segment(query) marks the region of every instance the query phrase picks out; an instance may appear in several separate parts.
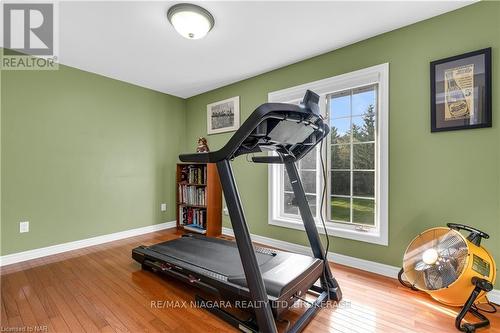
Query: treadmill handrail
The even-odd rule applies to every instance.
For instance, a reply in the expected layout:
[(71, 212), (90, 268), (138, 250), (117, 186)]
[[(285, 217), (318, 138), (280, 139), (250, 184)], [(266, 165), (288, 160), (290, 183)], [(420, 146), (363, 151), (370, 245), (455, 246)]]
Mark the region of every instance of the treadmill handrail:
[[(216, 151), (196, 153), (180, 154), (179, 158), (182, 162), (205, 163), (215, 163), (225, 159), (230, 159), (229, 157), (233, 155), (245, 140), (261, 122), (267, 119), (276, 117), (263, 115), (259, 117), (257, 115), (263, 112), (259, 109), (267, 104), (263, 104), (250, 116), (229, 140), (224, 147)], [(281, 103), (272, 103), (275, 104), (283, 104)], [(277, 117), (275, 118), (282, 119), (281, 117)]]
[[(295, 153), (293, 155), (295, 162), (305, 155), (320, 141), (329, 133), (329, 127), (323, 120), (321, 116), (316, 113), (315, 107), (311, 106), (311, 101), (304, 105), (300, 105), (284, 103), (265, 103), (259, 106), (246, 120), (229, 140), (225, 146), (218, 150), (209, 152), (182, 154), (178, 156), (182, 162), (201, 163), (215, 163), (227, 159), (229, 160), (246, 153), (260, 152), (260, 146), (269, 145), (259, 141), (256, 147), (251, 148), (242, 146), (246, 140), (251, 137), (256, 129), (267, 120), (272, 119), (276, 119), (280, 121), (292, 121), (298, 123), (302, 123), (306, 126), (311, 126), (314, 130), (308, 138), (314, 137), (314, 143), (310, 144), (303, 142), (299, 142), (294, 145)], [(272, 150), (284, 149), (283, 152), (287, 152), (285, 147), (285, 143), (273, 142)]]

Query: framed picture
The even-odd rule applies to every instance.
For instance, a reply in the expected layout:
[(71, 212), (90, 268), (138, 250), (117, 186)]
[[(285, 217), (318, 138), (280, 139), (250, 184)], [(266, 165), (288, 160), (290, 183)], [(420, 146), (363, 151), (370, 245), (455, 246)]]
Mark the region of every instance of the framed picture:
[(491, 65), (491, 47), (480, 50), (431, 62), (430, 66), (431, 88), (431, 132), (490, 127), (492, 126), (492, 88)]
[(213, 103), (207, 105), (207, 134), (213, 134), (234, 131), (239, 128), (240, 115), (239, 104), (239, 95), (225, 100)]

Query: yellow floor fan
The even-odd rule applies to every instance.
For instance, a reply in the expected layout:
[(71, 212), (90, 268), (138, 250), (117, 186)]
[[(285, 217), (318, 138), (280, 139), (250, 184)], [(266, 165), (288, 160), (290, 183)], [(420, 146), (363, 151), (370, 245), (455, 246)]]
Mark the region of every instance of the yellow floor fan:
[[(448, 223), (448, 228), (442, 227), (433, 228), (423, 232), (413, 239), (406, 250), (403, 260), (403, 267), (399, 273), (398, 279), (404, 286), (417, 290), (424, 291), (437, 301), (450, 306), (458, 306), (462, 308), (455, 321), (456, 328), (464, 332), (473, 332), (478, 328), (489, 326), (489, 321), (481, 312), (492, 313), (496, 312), (495, 306), (487, 300), (486, 294), (493, 289), (496, 273), (496, 267), (495, 262), (490, 254), (481, 244), (482, 239), (488, 239), (489, 235), (472, 227), (460, 224)], [(480, 320), (475, 323), (461, 323), (468, 311)], [(460, 229), (470, 232), (467, 238), (461, 234)]]

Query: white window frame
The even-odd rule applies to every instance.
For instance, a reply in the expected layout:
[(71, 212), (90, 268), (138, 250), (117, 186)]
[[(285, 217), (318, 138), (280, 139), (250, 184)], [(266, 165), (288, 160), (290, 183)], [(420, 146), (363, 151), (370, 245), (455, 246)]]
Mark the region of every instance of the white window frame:
[[(388, 233), (389, 223), (388, 219), (389, 153), (389, 64), (385, 63), (363, 69), (317, 81), (269, 93), (268, 102), (286, 102), (300, 100), (308, 89), (320, 95), (320, 109), (323, 116), (327, 117), (327, 95), (337, 92), (373, 84), (378, 84), (377, 126), (376, 153), (375, 197), (377, 201), (375, 212), (376, 228), (361, 228), (356, 224), (326, 222), (328, 235), (349, 239), (388, 246)], [(305, 230), (302, 221), (298, 218), (280, 215), (282, 202), (280, 193), (282, 181), (282, 174), (280, 165), (270, 164), (268, 174), (268, 189), (269, 193), (268, 208), (268, 223), (272, 225), (300, 230)], [(324, 230), (319, 216), (316, 216), (316, 222), (319, 232), (324, 234)], [(324, 144), (323, 156), (326, 163), (325, 167), (328, 168), (326, 149), (329, 149), (328, 144)], [(327, 222), (329, 205), (325, 204), (322, 214)], [(317, 171), (318, 185), (323, 187), (321, 173)], [(318, 153), (316, 166), (320, 170), (319, 155)], [(321, 199), (317, 194), (317, 202)], [(327, 197), (331, 194), (327, 191)]]

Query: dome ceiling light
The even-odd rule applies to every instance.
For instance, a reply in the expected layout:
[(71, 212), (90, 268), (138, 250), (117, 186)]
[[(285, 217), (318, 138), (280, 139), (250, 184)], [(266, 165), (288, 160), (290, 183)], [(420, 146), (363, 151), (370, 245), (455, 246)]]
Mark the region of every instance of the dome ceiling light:
[(204, 37), (213, 27), (215, 23), (214, 17), (205, 9), (197, 5), (186, 3), (181, 3), (170, 7), (167, 13), (167, 17), (169, 21), (180, 35), (189, 39), (199, 39)]

